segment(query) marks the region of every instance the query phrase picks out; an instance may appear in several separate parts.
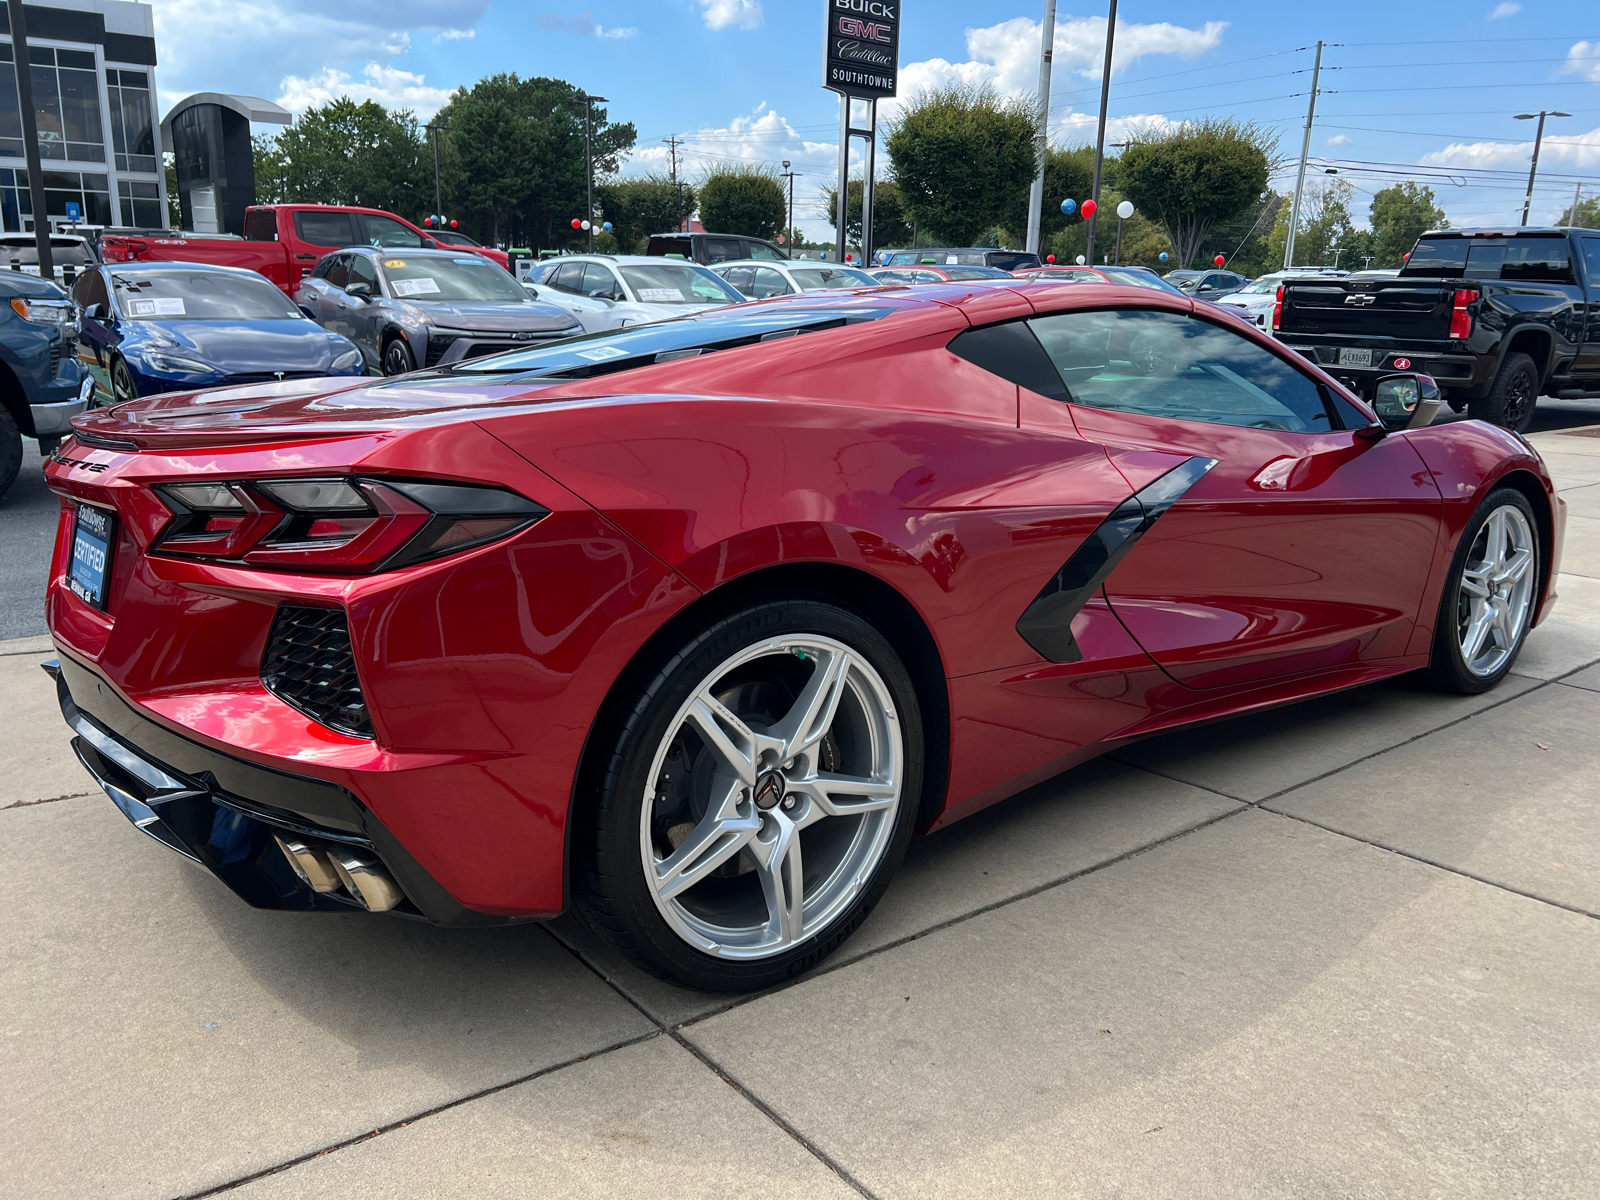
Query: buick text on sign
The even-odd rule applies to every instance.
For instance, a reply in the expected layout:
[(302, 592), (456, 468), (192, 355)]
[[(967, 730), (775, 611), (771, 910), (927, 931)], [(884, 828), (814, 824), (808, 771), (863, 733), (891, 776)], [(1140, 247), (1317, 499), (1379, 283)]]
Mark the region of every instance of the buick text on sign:
[(828, 0), (824, 72), (824, 87), (851, 95), (872, 98), (896, 95), (898, 59), (899, 0)]

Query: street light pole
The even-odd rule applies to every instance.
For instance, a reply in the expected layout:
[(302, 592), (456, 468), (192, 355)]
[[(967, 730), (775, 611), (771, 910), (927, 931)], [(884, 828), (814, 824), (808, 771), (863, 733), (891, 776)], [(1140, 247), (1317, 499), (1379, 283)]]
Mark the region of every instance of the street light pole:
[(1037, 173), (1030, 189), (1027, 232), (1025, 250), (1036, 255), (1040, 249), (1043, 199), (1048, 142), (1048, 127), (1056, 0), (1046, 0), (1041, 35), (1041, 51), (1039, 77), (1040, 128), (1036, 143)]
[(439, 140), (439, 133), (449, 130), (450, 125), (436, 122), (424, 127), (432, 133), (435, 171), (436, 193), (436, 218), (443, 224)]
[(793, 215), (793, 179), (798, 173), (791, 171), (791, 160), (782, 160), (784, 170), (781, 176), (788, 180), (788, 207), (787, 228), (786, 233), (789, 248), (792, 252), (794, 238)]
[(592, 156), (592, 107), (595, 102), (606, 103), (608, 98), (586, 94), (580, 98), (585, 104), (585, 130), (587, 177), (587, 210), (585, 216), (588, 226), (588, 251), (593, 254), (594, 246), (593, 165)]
[(1085, 260), (1088, 265), (1093, 265), (1096, 228), (1102, 174), (1106, 124), (1112, 68), (1117, 9), (1117, 0), (1110, 0), (1103, 72), (1101, 103), (1099, 117), (1091, 197), (1096, 204), (1096, 212), (1089, 217)]
[(1517, 114), (1514, 119), (1521, 120), (1538, 120), (1535, 144), (1532, 156), (1528, 186), (1521, 221), (1523, 227), (1527, 226), (1529, 218), (1546, 116), (1569, 117), (1569, 113), (1553, 110), (1542, 110), (1536, 114)]

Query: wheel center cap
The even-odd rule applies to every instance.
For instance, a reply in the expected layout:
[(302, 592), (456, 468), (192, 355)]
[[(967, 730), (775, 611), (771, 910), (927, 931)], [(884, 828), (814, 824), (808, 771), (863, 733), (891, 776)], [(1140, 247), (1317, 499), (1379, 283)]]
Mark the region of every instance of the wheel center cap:
[(768, 770), (758, 778), (753, 797), (755, 804), (759, 809), (768, 810), (777, 806), (784, 796), (786, 789), (786, 779), (780, 770)]

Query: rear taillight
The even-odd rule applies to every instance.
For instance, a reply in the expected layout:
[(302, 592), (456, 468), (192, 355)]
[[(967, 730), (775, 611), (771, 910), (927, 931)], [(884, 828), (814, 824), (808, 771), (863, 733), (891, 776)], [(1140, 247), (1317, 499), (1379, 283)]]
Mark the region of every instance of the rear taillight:
[(1285, 288), (1281, 283), (1277, 288), (1272, 313), (1271, 326), (1274, 331), (1280, 329)]
[(1476, 290), (1459, 289), (1455, 291), (1449, 333), (1449, 338), (1455, 340), (1464, 340), (1471, 337), (1473, 325), (1472, 316), (1467, 307), (1479, 298), (1480, 293)]
[(515, 493), (494, 487), (402, 479), (334, 477), (163, 484), (155, 489), (174, 515), (152, 546), (152, 553), (176, 557), (218, 560), (246, 566), (345, 574), (390, 569), (478, 546), (515, 532), (549, 514), (547, 509)]

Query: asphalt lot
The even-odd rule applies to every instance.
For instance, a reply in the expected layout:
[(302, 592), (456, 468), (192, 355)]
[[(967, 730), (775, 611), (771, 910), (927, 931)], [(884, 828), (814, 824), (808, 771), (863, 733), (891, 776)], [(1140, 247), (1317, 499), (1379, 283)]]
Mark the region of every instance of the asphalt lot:
[[(1534, 437), (1571, 507), (1559, 607), (1530, 638), (1514, 675), (1487, 697), (1443, 697), (1408, 678), (1135, 745), (918, 842), (883, 905), (822, 972), (753, 999), (673, 989), (618, 963), (576, 923), (456, 933), (361, 914), (309, 916), (257, 912), (127, 824), (72, 759), (35, 638), (0, 645), (0, 901), (9, 918), (0, 932), (0, 1172), (29, 1196), (193, 1197), (235, 1187), (239, 1196), (855, 1196), (1594, 1197), (1600, 1165), (1600, 595), (1600, 437), (1550, 431)], [(1597, 418), (1552, 407), (1540, 420), (1577, 425)]]

